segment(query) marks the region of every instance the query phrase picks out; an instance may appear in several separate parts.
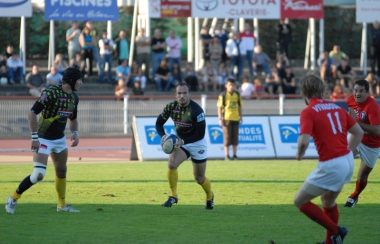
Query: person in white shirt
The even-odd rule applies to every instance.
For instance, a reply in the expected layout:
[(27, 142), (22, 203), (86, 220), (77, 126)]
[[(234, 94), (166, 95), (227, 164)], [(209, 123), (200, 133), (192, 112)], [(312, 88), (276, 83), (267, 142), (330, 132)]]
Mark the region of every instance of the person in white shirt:
[(136, 59), (137, 63), (141, 66), (143, 64), (145, 65), (144, 74), (147, 79), (149, 77), (150, 63), (151, 63), (150, 50), (151, 41), (150, 38), (145, 35), (145, 29), (143, 28), (139, 28), (138, 32), (138, 36), (136, 36)]
[(56, 66), (52, 66), (50, 70), (52, 71), (46, 76), (46, 88), (50, 87), (48, 86), (53, 86), (58, 85), (61, 81), (63, 76), (59, 73), (57, 71), (55, 67)]
[(14, 84), (15, 83), (14, 81), (17, 77), (20, 81), (20, 83), (23, 83), (24, 81), (24, 72), (23, 63), (17, 54), (13, 53), (11, 57), (8, 58), (7, 63), (8, 68), (7, 71), (8, 76), (10, 80), (10, 84)]
[(170, 30), (169, 35), (170, 35), (166, 40), (167, 49), (168, 53), (169, 69), (171, 72), (173, 65), (174, 61), (178, 61), (176, 62), (180, 65), (178, 66), (181, 67), (181, 54), (182, 42), (180, 38), (176, 37), (174, 30)]
[(246, 59), (248, 62), (248, 66), (251, 77), (253, 77), (253, 70), (252, 63), (254, 51), (255, 43), (255, 38), (253, 33), (251, 29), (251, 25), (249, 23), (245, 23), (244, 31), (240, 33), (240, 37), (245, 44), (246, 48)]
[(233, 31), (233, 38), (228, 40), (227, 42), (226, 51), (227, 56), (230, 57), (231, 61), (231, 72), (232, 74), (235, 66), (236, 66), (238, 71), (237, 70), (236, 79), (238, 79), (243, 74), (243, 70), (246, 53), (246, 49), (245, 42), (243, 42), (240, 38), (239, 32), (235, 31), (234, 33)]
[(105, 64), (108, 63), (108, 77), (107, 79), (108, 83), (112, 84), (113, 83), (112, 78), (112, 56), (113, 46), (114, 44), (112, 40), (107, 38), (107, 34), (108, 34), (106, 30), (103, 30), (102, 35), (102, 39), (99, 40), (100, 55), (99, 70), (99, 82), (102, 83), (104, 82)]
[(255, 89), (254, 85), (251, 83), (249, 78), (248, 77), (244, 77), (243, 82), (240, 88), (240, 93), (241, 97), (246, 99), (250, 99), (252, 95), (257, 95)]

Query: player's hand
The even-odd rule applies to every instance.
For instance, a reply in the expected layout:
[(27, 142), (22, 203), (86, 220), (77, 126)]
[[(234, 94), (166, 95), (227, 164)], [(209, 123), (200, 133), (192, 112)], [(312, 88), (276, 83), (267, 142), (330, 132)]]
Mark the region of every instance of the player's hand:
[(39, 140), (35, 140), (37, 141), (32, 141), (31, 144), (31, 151), (37, 153), (38, 153), (40, 145), (40, 144)]
[(223, 122), (224, 121), (220, 119), (219, 121), (219, 125), (223, 127), (224, 126)]
[(357, 120), (357, 116), (355, 111), (351, 108), (348, 109), (348, 113), (356, 122)]
[(183, 144), (182, 143), (182, 139), (177, 136), (177, 143), (175, 144), (174, 145), (175, 150), (176, 148), (180, 148)]
[(359, 153), (360, 152), (356, 149), (354, 150), (353, 151), (353, 155), (354, 157), (358, 155)]
[(167, 136), (168, 135), (164, 135), (161, 139), (160, 144), (162, 148), (163, 144), (163, 143), (165, 139)]
[(243, 119), (241, 118), (240, 117), (239, 123), (242, 124), (243, 123)]
[(79, 143), (79, 136), (77, 134), (73, 134), (71, 137), (71, 141), (72, 141), (71, 147), (76, 147)]

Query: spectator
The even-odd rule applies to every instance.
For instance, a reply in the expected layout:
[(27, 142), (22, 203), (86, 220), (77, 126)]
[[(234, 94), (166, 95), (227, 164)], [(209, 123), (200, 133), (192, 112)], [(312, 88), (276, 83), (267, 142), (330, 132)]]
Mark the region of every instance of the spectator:
[(80, 53), (76, 53), (75, 55), (75, 59), (72, 59), (70, 62), (70, 66), (73, 67), (74, 67), (80, 70), (83, 77), (84, 77), (85, 73), (85, 61), (83, 59), (82, 55)]
[(191, 92), (194, 91), (198, 91), (199, 86), (198, 77), (197, 73), (194, 71), (193, 64), (189, 62), (186, 65), (186, 67), (184, 73), (184, 82), (188, 84)]
[(377, 76), (370, 72), (365, 79), (366, 80), (368, 81), (369, 85), (369, 89), (370, 95), (378, 94), (380, 93), (379, 80)]
[(77, 21), (73, 21), (72, 23), (72, 27), (66, 31), (66, 40), (68, 43), (68, 53), (69, 61), (70, 61), (75, 58), (75, 56), (76, 54), (81, 52), (81, 46), (79, 42), (79, 37), (81, 33), (81, 31), (78, 27), (78, 23)]
[(277, 72), (277, 70), (273, 69), (272, 69), (270, 73), (271, 74), (268, 74), (265, 80), (265, 84), (264, 87), (265, 91), (269, 93), (270, 95), (278, 93), (281, 94), (283, 93), (280, 79), (279, 78)]
[(105, 65), (108, 64), (108, 77), (107, 79), (108, 83), (112, 84), (113, 83), (112, 78), (112, 72), (113, 62), (112, 57), (113, 47), (114, 43), (113, 43), (112, 39), (108, 39), (107, 35), (108, 35), (107, 31), (103, 29), (102, 34), (102, 39), (100, 39), (98, 43), (99, 45), (100, 50), (99, 73), (99, 82), (102, 83), (104, 82)]
[(130, 74), (129, 79), (127, 82), (127, 86), (130, 88), (131, 88), (135, 85), (134, 84), (136, 81), (141, 83), (140, 86), (143, 89), (145, 89), (147, 79), (142, 73), (141, 67), (137, 61), (133, 61)]
[(210, 51), (210, 59), (212, 66), (214, 69), (218, 69), (220, 63), (222, 59), (222, 46), (220, 43), (218, 38), (217, 37), (213, 37), (212, 42), (209, 49)]
[(122, 77), (120, 78), (119, 78), (117, 82), (118, 82), (118, 84), (115, 88), (115, 94), (116, 96), (120, 96), (127, 95), (128, 93), (128, 88), (125, 83), (125, 81), (123, 77)]
[(376, 61), (377, 63), (377, 76), (380, 77), (380, 25), (378, 21), (377, 20), (373, 22), (373, 27), (370, 31), (371, 45), (370, 49), (371, 57), (371, 72), (374, 74), (376, 74), (375, 69)]
[(24, 74), (23, 63), (17, 54), (13, 53), (11, 57), (7, 59), (7, 68), (8, 66), (7, 73), (10, 80), (10, 84), (14, 84), (15, 83), (15, 79), (19, 79), (21, 84), (22, 83), (24, 82)]
[(345, 100), (347, 98), (347, 94), (343, 92), (342, 87), (340, 84), (336, 84), (334, 87), (330, 97), (334, 102), (339, 101)]
[(213, 87), (213, 91), (216, 92), (217, 90), (217, 73), (215, 69), (212, 66), (210, 61), (205, 61), (205, 65), (202, 70), (202, 85), (200, 86), (204, 87), (204, 91), (207, 92), (208, 92), (208, 87), (211, 83)]
[(221, 62), (217, 70), (217, 78), (218, 84), (220, 89), (224, 89), (226, 82), (230, 75), (227, 67), (225, 62)]
[(262, 81), (260, 79), (256, 78), (254, 81), (254, 85), (255, 91), (257, 95), (264, 95), (266, 94), (263, 84), (262, 86)]
[[(252, 78), (253, 76), (253, 69), (252, 65), (254, 50), (255, 44), (255, 40), (256, 42), (254, 35), (252, 31), (251, 25), (249, 23), (245, 23), (244, 31), (240, 33), (240, 37), (244, 43), (244, 44), (246, 48), (246, 59), (248, 62), (249, 73)], [(243, 66), (244, 68), (244, 64), (243, 62)]]
[(276, 67), (280, 80), (283, 76), (283, 74), (286, 66), (290, 66), (290, 63), (285, 53), (281, 53), (283, 54), (278, 54), (277, 57)]
[(28, 73), (26, 76), (26, 85), (29, 89), (29, 94), (35, 97), (40, 97), (41, 93), (45, 88), (45, 80), (43, 76), (39, 72), (39, 68), (37, 65), (33, 65), (32, 70), (32, 72)]
[(248, 77), (244, 77), (243, 80), (243, 82), (240, 88), (240, 93), (241, 97), (246, 99), (250, 99), (252, 95), (256, 95), (255, 89), (254, 85), (250, 82), (250, 78)]
[(348, 65), (348, 60), (347, 60), (343, 58), (341, 61), (341, 62), (337, 69), (337, 77), (340, 81), (340, 84), (350, 91), (353, 88), (356, 77), (355, 71)]
[(347, 59), (348, 60), (349, 58), (345, 53), (340, 50), (340, 46), (336, 45), (334, 45), (332, 51), (330, 51), (329, 56), (333, 59), (332, 70), (333, 71), (331, 71), (334, 78), (337, 79), (337, 67), (341, 64), (341, 60), (343, 59)]
[(126, 59), (124, 59), (120, 65), (116, 67), (116, 82), (118, 82), (120, 78), (124, 78), (123, 79), (126, 84), (129, 80), (131, 74), (130, 69), (130, 67), (128, 65), (128, 60)]
[(235, 66), (237, 67), (237, 72), (234, 76), (238, 79), (243, 73), (243, 67), (245, 59), (246, 49), (244, 42), (241, 41), (239, 33), (236, 31), (234, 32), (233, 33), (233, 37), (227, 41), (226, 49), (225, 50), (227, 55), (231, 60), (231, 72), (232, 74)]
[(144, 95), (144, 89), (141, 88), (140, 83), (139, 81), (135, 81), (132, 90), (133, 95)]
[(330, 57), (329, 56), (327, 51), (324, 51), (320, 56), (318, 60), (318, 64), (320, 68), (320, 77), (324, 80), (326, 81), (327, 78), (332, 77), (332, 66), (334, 62), (332, 58)]
[(4, 54), (4, 55), (8, 60), (13, 54), (13, 46), (10, 44), (8, 44), (6, 50)]
[(172, 83), (172, 79), (170, 71), (168, 67), (168, 63), (166, 59), (163, 59), (161, 62), (159, 67), (157, 68), (155, 76), (155, 81), (158, 91), (162, 91), (164, 86), (164, 90), (168, 92), (170, 88)]
[(221, 24), (217, 24), (214, 33), (214, 37), (216, 37), (218, 38), (220, 43), (222, 47), (222, 57), (221, 55), (222, 62), (226, 62), (227, 60), (226, 47), (228, 38), (228, 34), (223, 29)]
[(154, 32), (154, 36), (152, 39), (151, 45), (152, 47), (152, 79), (156, 78), (155, 77), (155, 73), (162, 60), (165, 59), (164, 49), (166, 48), (166, 43), (164, 38), (162, 38), (160, 29), (156, 29)]
[(90, 34), (90, 29), (87, 27), (85, 27), (82, 32), (79, 38), (79, 42), (80, 42), (82, 49), (82, 53), (83, 59), (85, 62), (87, 58), (89, 61), (88, 66), (89, 64), (89, 72), (88, 70), (89, 76), (92, 76), (93, 74), (93, 63), (92, 65), (93, 59), (93, 48), (95, 44), (95, 43), (92, 36)]
[(174, 30), (170, 30), (168, 39), (167, 37), (166, 40), (166, 42), (168, 53), (169, 66), (169, 70), (171, 70), (173, 65), (173, 62), (176, 60), (181, 68), (181, 54), (182, 42), (180, 38), (176, 37), (175, 31)]
[(200, 38), (201, 44), (201, 48), (202, 58), (200, 63), (200, 67), (204, 66), (205, 62), (210, 60), (211, 54), (210, 50), (210, 46), (212, 42), (212, 37), (209, 33), (209, 31), (208, 27), (204, 26), (205, 27), (202, 27)]
[(181, 69), (176, 61), (175, 63), (174, 61), (173, 65), (173, 69), (172, 67), (171, 74), (174, 87), (175, 86), (179, 84), (182, 84), (183, 82), (183, 78), (182, 74)]
[(285, 23), (285, 19), (280, 19), (280, 22), (278, 26), (278, 39), (279, 53), (281, 54), (285, 53), (288, 58), (289, 56), (289, 46), (292, 40), (292, 29), (290, 25)]
[(262, 47), (259, 45), (257, 45), (254, 50), (255, 51), (252, 64), (255, 72), (257, 73), (261, 70), (265, 72), (267, 75), (271, 72), (269, 67), (270, 65), (270, 59), (268, 55), (264, 52), (262, 51)]
[(61, 81), (63, 76), (57, 72), (55, 66), (51, 66), (50, 71), (51, 72), (47, 74), (46, 79), (46, 88), (48, 88), (50, 86), (54, 86), (60, 84)]
[[(0, 80), (4, 80), (5, 81), (0, 83), (2, 84), (10, 84), (10, 80), (7, 72), (7, 60), (5, 55), (0, 55)], [(5, 80), (6, 78), (6, 82)]]
[(116, 39), (114, 44), (114, 48), (116, 56), (118, 60), (118, 65), (122, 65), (120, 64), (124, 61), (122, 60), (128, 60), (129, 58), (129, 52), (130, 46), (128, 41), (126, 38), (126, 33), (124, 30), (120, 30), (119, 34), (119, 38)]
[(98, 71), (100, 70), (99, 65), (99, 52), (97, 44), (98, 42), (98, 33), (96, 29), (94, 29), (92, 21), (87, 21), (85, 25), (90, 31), (90, 35), (91, 35), (93, 42), (92, 50), (93, 58), (94, 63), (95, 61), (95, 66), (96, 66)]
[(281, 78), (281, 80), (282, 90), (284, 94), (296, 94), (296, 86), (295, 77), (292, 71), (290, 66), (286, 66), (284, 70), (284, 72)]
[(150, 55), (150, 47), (151, 43), (150, 38), (146, 37), (144, 28), (139, 28), (138, 32), (138, 36), (136, 38), (136, 59), (137, 61), (140, 65), (144, 64), (145, 66), (144, 73), (146, 78), (149, 78), (150, 62), (151, 62)]
[(55, 57), (55, 59), (53, 63), (53, 64), (56, 68), (57, 72), (61, 74), (62, 75), (63, 75), (65, 70), (69, 67), (67, 63), (63, 58), (62, 54), (58, 53), (57, 53)]

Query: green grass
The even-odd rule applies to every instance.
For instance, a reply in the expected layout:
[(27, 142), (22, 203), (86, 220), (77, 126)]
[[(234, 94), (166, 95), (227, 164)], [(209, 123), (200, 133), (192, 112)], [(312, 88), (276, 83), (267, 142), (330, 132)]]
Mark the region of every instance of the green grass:
[[(185, 162), (179, 169), (179, 203), (168, 209), (160, 206), (168, 197), (169, 189), (166, 177), (166, 162), (84, 164), (70, 164), (68, 173), (67, 200), (82, 213), (57, 213), (53, 164), (49, 164), (45, 180), (29, 189), (19, 201), (14, 215), (6, 215), (4, 209), (0, 216), (0, 244), (11, 243), (259, 243), (269, 243), (270, 239), (277, 243), (315, 243), (324, 239), (324, 229), (304, 216), (293, 204), (293, 197), (306, 177), (315, 167), (316, 161), (267, 160), (254, 161), (209, 161), (207, 167), (207, 175), (211, 180), (215, 198), (215, 208), (211, 211), (204, 210), (204, 192), (193, 179), (191, 162)], [(365, 244), (380, 243), (379, 220), (380, 212), (379, 183), (380, 172), (376, 167), (371, 174), (368, 185), (355, 208), (349, 209), (341, 207), (355, 186), (356, 174), (359, 165), (357, 160), (352, 183), (346, 186), (338, 199), (340, 214), (340, 224), (346, 226), (350, 231), (345, 243)], [(21, 180), (32, 171), (32, 164), (9, 164), (0, 166), (0, 200), (4, 202), (7, 196), (13, 192)], [(106, 193), (115, 195), (115, 197), (101, 196)], [(320, 206), (320, 198), (313, 201)]]

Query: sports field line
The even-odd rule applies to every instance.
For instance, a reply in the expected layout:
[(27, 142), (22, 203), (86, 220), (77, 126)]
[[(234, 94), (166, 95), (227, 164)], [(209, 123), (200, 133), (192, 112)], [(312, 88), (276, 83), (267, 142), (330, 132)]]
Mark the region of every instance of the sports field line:
[[(124, 147), (91, 147), (73, 148), (68, 148), (69, 151), (97, 151), (102, 150), (100, 151), (109, 150), (131, 150), (131, 146), (126, 146)], [(0, 153), (17, 152), (29, 152), (32, 150), (29, 148), (16, 148), (14, 149), (0, 149)]]

